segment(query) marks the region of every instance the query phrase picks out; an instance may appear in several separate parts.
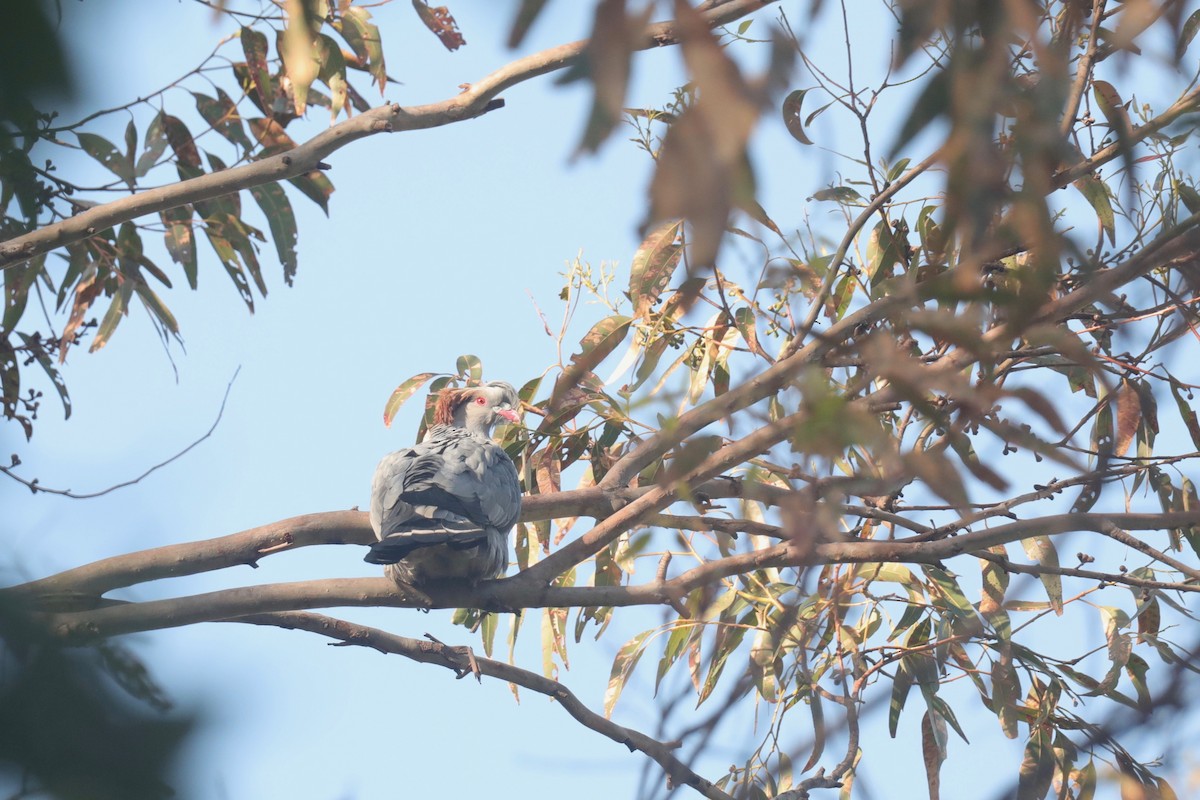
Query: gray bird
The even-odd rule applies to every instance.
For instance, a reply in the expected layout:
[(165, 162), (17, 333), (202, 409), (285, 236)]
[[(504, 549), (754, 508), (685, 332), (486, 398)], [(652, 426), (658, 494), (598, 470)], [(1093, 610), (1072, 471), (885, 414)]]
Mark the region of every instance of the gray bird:
[(372, 485), (370, 520), (377, 539), (364, 561), (387, 565), (385, 573), (400, 585), (417, 586), (432, 581), (455, 579), (474, 582), (498, 577), (507, 567), (508, 534), (520, 515), (521, 495), (516, 468), (506, 452), (490, 439), (493, 426), (501, 420), (519, 422), (519, 398), (511, 384), (493, 381), (482, 387), (443, 391), (435, 408), (434, 425), (420, 444), (385, 456), (376, 469)]

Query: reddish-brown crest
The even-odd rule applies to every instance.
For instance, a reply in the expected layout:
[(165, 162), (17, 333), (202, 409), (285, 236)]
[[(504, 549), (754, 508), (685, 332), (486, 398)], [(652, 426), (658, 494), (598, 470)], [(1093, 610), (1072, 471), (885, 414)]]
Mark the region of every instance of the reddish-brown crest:
[(435, 408), (434, 419), (434, 424), (441, 425), (449, 425), (453, 423), (454, 414), (457, 409), (468, 397), (470, 390), (464, 389), (449, 389), (441, 392)]

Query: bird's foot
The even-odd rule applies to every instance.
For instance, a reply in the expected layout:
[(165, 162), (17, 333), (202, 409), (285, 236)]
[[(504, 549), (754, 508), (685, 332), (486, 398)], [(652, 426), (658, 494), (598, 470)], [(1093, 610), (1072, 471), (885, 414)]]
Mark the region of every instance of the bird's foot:
[(430, 633), (425, 633), (425, 637), (437, 645), (439, 650), (450, 659), (455, 670), (459, 680), (469, 674), (473, 674), (477, 681), (481, 683), (481, 671), (472, 648), (468, 646), (450, 646), (445, 644)]
[(434, 605), (432, 598), (414, 585), (406, 582), (396, 581), (398, 587), (403, 595), (407, 598), (412, 600), (416, 603), (415, 607), (423, 613), (428, 613)]

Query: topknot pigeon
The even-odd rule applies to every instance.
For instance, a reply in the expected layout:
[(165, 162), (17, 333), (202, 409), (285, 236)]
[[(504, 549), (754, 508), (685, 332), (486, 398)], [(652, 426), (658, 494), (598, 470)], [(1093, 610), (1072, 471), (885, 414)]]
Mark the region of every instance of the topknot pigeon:
[(519, 422), (520, 401), (514, 388), (505, 382), (492, 382), (480, 387), (442, 391), (435, 409), (434, 425), (420, 444), (384, 456), (374, 474), (369, 518), (377, 538), (364, 560), (376, 564), (387, 564), (386, 574), (400, 585), (414, 587), (433, 581), (462, 579), (472, 582), (495, 578), (503, 573), (507, 565), (507, 538), (520, 513), (521, 492), (516, 469), (506, 452), (489, 438), (497, 421)]

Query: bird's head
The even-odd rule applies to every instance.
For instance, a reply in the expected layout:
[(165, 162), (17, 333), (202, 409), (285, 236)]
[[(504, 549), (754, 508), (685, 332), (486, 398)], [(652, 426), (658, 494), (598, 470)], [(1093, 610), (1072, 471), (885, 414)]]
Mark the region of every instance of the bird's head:
[(517, 392), (510, 384), (496, 381), (477, 387), (443, 391), (438, 399), (434, 419), (435, 424), (456, 426), (489, 437), (493, 427), (502, 420), (517, 424), (520, 419), (520, 402)]

